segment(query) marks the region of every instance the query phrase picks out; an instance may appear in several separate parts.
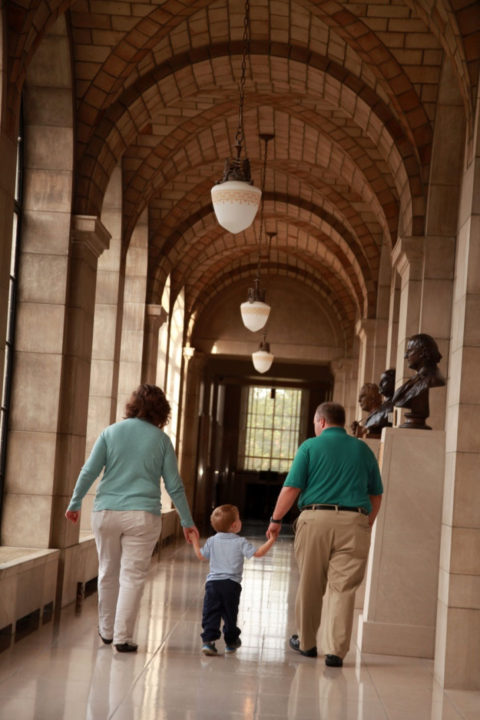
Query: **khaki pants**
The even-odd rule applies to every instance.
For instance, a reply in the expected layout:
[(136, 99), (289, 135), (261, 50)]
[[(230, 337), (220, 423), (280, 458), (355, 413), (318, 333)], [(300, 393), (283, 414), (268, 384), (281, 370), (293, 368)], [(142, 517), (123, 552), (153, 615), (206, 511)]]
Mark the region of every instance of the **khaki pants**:
[(371, 532), (367, 516), (355, 512), (331, 510), (306, 510), (301, 513), (297, 521), (294, 547), (300, 574), (296, 600), (296, 618), (301, 650), (308, 650), (315, 646), (321, 618), (323, 596), (328, 585), (329, 592), (328, 615), (325, 619), (325, 653), (344, 657), (349, 650), (353, 621), (355, 594), (364, 576), (370, 543)]
[(161, 517), (145, 511), (118, 511), (106, 510), (92, 512), (92, 527), (97, 547), (99, 561), (98, 588), (99, 631), (102, 637), (113, 640), (116, 645), (132, 641), (134, 627), (146, 577), (150, 568), (152, 553), (161, 531)]

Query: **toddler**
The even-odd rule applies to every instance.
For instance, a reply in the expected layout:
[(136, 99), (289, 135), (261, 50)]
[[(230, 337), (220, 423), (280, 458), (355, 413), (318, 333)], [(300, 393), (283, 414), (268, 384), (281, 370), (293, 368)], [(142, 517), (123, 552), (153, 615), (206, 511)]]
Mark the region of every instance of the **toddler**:
[(198, 538), (192, 536), (192, 543), (196, 556), (201, 560), (210, 560), (210, 566), (206, 581), (202, 620), (202, 652), (206, 655), (217, 655), (215, 641), (221, 636), (220, 627), (222, 618), (224, 623), (223, 630), (227, 654), (234, 653), (241, 644), (240, 637), (241, 630), (237, 627), (237, 622), (244, 558), (261, 557), (267, 553), (275, 541), (273, 536), (258, 549), (244, 538), (238, 536), (242, 526), (238, 508), (233, 505), (226, 504), (215, 508), (210, 517), (211, 524), (216, 534), (206, 540), (204, 546), (200, 549)]

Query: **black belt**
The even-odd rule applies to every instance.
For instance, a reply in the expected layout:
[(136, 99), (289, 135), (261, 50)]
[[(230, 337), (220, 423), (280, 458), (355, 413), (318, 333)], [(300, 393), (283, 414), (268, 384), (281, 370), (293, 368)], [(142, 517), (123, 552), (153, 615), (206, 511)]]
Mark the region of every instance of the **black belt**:
[(330, 510), (347, 511), (360, 513), (364, 515), (369, 515), (368, 511), (362, 507), (351, 507), (339, 505), (323, 504), (314, 504), (310, 505), (304, 506), (299, 511), (310, 510)]

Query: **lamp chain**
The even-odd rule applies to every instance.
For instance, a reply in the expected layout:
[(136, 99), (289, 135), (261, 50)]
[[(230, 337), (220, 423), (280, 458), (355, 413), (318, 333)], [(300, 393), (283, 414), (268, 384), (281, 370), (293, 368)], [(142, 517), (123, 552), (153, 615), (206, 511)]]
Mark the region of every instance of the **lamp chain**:
[(257, 275), (258, 280), (260, 275), (261, 259), (261, 254), (263, 234), (264, 224), (264, 200), (266, 177), (267, 158), (268, 152), (268, 143), (272, 136), (265, 136), (264, 138), (265, 146), (263, 167), (262, 184), (262, 194), (261, 198), (260, 219), (259, 244), (258, 258)]
[(243, 40), (243, 50), (241, 70), (241, 76), (239, 85), (240, 89), (240, 96), (239, 111), (238, 126), (235, 137), (235, 144), (237, 151), (237, 161), (239, 163), (242, 146), (244, 142), (244, 131), (243, 120), (246, 77), (246, 71), (247, 57), (250, 51), (250, 24), (249, 19), (250, 7), (249, 0), (246, 0), (245, 7)]

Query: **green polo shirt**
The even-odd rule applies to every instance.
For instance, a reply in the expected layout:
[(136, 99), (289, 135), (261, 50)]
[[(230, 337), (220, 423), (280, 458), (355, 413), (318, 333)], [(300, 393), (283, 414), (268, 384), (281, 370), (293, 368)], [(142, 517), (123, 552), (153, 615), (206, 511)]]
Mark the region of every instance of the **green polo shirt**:
[(299, 488), (301, 492), (298, 499), (299, 508), (312, 504), (336, 504), (351, 507), (362, 507), (371, 512), (371, 504), (368, 495), (379, 495), (383, 493), (383, 487), (377, 461), (374, 454), (365, 442), (347, 434), (343, 427), (328, 427), (318, 437), (308, 439), (299, 447), (283, 486)]

